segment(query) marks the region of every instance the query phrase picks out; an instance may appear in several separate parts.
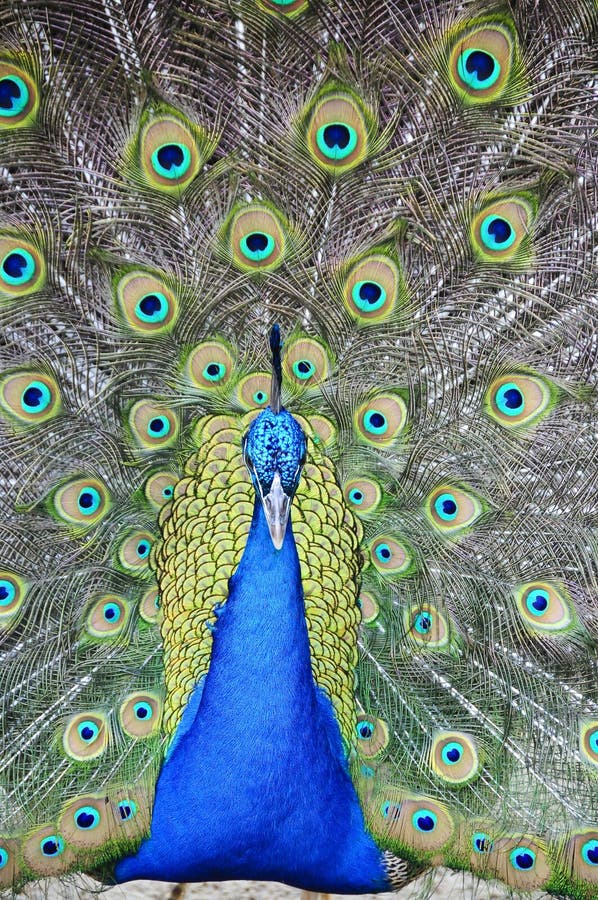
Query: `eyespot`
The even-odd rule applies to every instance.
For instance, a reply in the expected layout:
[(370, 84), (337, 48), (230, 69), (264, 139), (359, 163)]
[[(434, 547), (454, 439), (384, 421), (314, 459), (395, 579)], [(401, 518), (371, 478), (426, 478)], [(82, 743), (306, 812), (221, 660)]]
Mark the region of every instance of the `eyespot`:
[(152, 450), (161, 449), (172, 446), (177, 441), (179, 430), (179, 421), (177, 415), (170, 409), (147, 400), (141, 400), (134, 404), (129, 413), (128, 422), (133, 437), (138, 447), (144, 450)]
[(117, 636), (123, 633), (129, 619), (130, 612), (128, 604), (121, 598), (113, 594), (103, 596), (94, 602), (89, 611), (86, 621), (86, 629), (89, 634), (98, 638), (109, 638)]
[(96, 524), (107, 514), (111, 505), (111, 499), (107, 488), (103, 482), (95, 478), (78, 478), (64, 484), (55, 490), (51, 498), (50, 505), (51, 510), (64, 522), (85, 527), (90, 527)]
[(126, 822), (132, 820), (137, 815), (138, 809), (137, 804), (132, 800), (126, 799), (120, 801), (117, 807), (121, 822)]
[(380, 756), (389, 744), (389, 734), (387, 725), (383, 720), (363, 714), (358, 716), (356, 727), (357, 747), (360, 756), (369, 759)]
[(510, 852), (510, 863), (514, 869), (521, 871), (529, 871), (535, 866), (536, 858), (535, 852), (526, 846), (520, 846)]
[(479, 774), (480, 768), (478, 756), (474, 740), (470, 736), (460, 732), (449, 732), (441, 731), (434, 736), (430, 757), (430, 765), (434, 773), (445, 782), (455, 785), (460, 785), (469, 782)]
[(500, 20), (494, 21), (486, 19), (470, 25), (456, 37), (448, 60), (453, 87), (462, 101), (469, 105), (477, 105), (499, 102), (515, 102), (521, 92), (521, 87), (517, 85), (515, 68), (517, 55), (514, 29), (511, 22), (505, 17)]
[(58, 833), (55, 825), (48, 825), (32, 832), (24, 840), (21, 848), (22, 856), (27, 868), (37, 876), (53, 876), (62, 874), (73, 867), (75, 860), (74, 851), (66, 843), (62, 834)]
[(565, 630), (572, 623), (572, 614), (569, 602), (562, 587), (560, 589), (555, 585), (541, 581), (524, 583), (516, 591), (517, 608), (524, 621), (532, 630), (549, 632)]
[(580, 739), (580, 749), (583, 756), (586, 760), (594, 765), (598, 765), (598, 720), (583, 720), (581, 724)]
[(387, 787), (374, 794), (367, 805), (373, 814), (371, 824), (374, 835), (386, 840), (398, 841), (404, 846), (419, 852), (427, 852), (440, 849), (451, 839), (455, 828), (455, 824), (447, 808), (428, 797), (404, 796), (395, 787)]
[(137, 531), (128, 535), (121, 545), (118, 552), (118, 558), (120, 563), (124, 569), (132, 573), (147, 573), (151, 551), (155, 540), (154, 536), (149, 532), (145, 531)]
[(55, 379), (38, 371), (28, 370), (16, 370), (6, 374), (0, 379), (0, 407), (11, 418), (21, 424), (39, 424), (53, 418), (61, 411), (61, 399), (57, 383)]
[(371, 543), (370, 554), (373, 565), (382, 575), (393, 575), (406, 574), (410, 571), (413, 561), (412, 555), (404, 543), (388, 535), (380, 535)]
[(575, 880), (594, 885), (598, 884), (598, 831), (594, 829), (585, 829), (573, 834), (567, 843), (563, 856), (567, 872)]
[(343, 491), (345, 498), (354, 512), (361, 516), (374, 512), (378, 507), (381, 501), (382, 495), (381, 487), (377, 481), (371, 478), (350, 479), (345, 485)]
[(284, 361), (284, 371), (288, 381), (301, 388), (317, 386), (330, 375), (330, 364), (326, 349), (320, 342), (310, 338), (299, 338), (288, 345)]
[(144, 488), (145, 497), (154, 509), (161, 509), (163, 506), (171, 501), (174, 495), (174, 487), (179, 480), (179, 476), (169, 471), (158, 471), (151, 475), (146, 482)]
[(406, 404), (400, 395), (388, 393), (378, 395), (359, 407), (354, 420), (356, 432), (365, 442), (380, 446), (388, 446), (395, 440), (404, 428), (406, 423)]
[(479, 517), (483, 511), (482, 504), (476, 496), (459, 488), (447, 485), (443, 485), (435, 490), (429, 495), (425, 509), (428, 518), (437, 530), (452, 537), (470, 527)]
[(27, 588), (26, 582), (15, 573), (8, 570), (2, 569), (0, 572), (0, 632), (8, 630), (17, 620), (26, 594)]
[(8, 62), (0, 61), (0, 129), (7, 129), (30, 124), (34, 118), (38, 108), (39, 98), (37, 86), (27, 72), (21, 68)]
[(367, 113), (355, 94), (333, 90), (326, 90), (321, 97), (311, 106), (311, 115), (307, 129), (306, 137), (308, 152), (318, 167), (329, 173), (339, 174), (354, 168), (366, 158), (370, 150), (371, 132), (373, 128), (373, 117)]
[(348, 312), (359, 322), (365, 325), (378, 323), (388, 318), (394, 311), (400, 296), (404, 289), (404, 283), (398, 264), (388, 256), (381, 254), (374, 254), (362, 259), (351, 268), (344, 285), (343, 299)]
[(65, 847), (64, 842), (60, 836), (52, 834), (44, 838), (40, 841), (40, 850), (43, 856), (51, 858), (61, 855), (64, 851)]
[(246, 409), (252, 409), (267, 406), (270, 398), (271, 375), (267, 373), (255, 373), (242, 378), (237, 388), (237, 397), (242, 406)]
[(266, 11), (275, 11), (292, 18), (308, 8), (308, 0), (257, 0)]
[(103, 713), (94, 712), (76, 714), (69, 721), (63, 735), (63, 746), (65, 751), (71, 758), (82, 761), (96, 758), (105, 751), (108, 743), (109, 735), (107, 720)]
[[(498, 199), (488, 204), (474, 217), (471, 227), (472, 246), (479, 260), (488, 263), (517, 261), (517, 265), (526, 263), (530, 257), (529, 251), (525, 258), (521, 253), (525, 249), (524, 240), (528, 240), (536, 209), (528, 197), (515, 197)], [(521, 251), (519, 260), (515, 260), (519, 250)]]
[(147, 693), (131, 694), (122, 704), (120, 710), (120, 721), (124, 732), (129, 736), (136, 739), (148, 737), (158, 729), (160, 725), (162, 706), (157, 696)]
[(200, 130), (187, 121), (172, 115), (162, 115), (149, 120), (141, 132), (139, 147), (141, 170), (148, 185), (166, 193), (178, 193), (184, 190), (197, 175), (202, 165), (205, 139)]
[(160, 603), (159, 592), (157, 588), (152, 588), (145, 593), (139, 605), (139, 612), (143, 620), (151, 624), (155, 624), (157, 620), (160, 607)]
[(219, 341), (207, 341), (198, 345), (192, 350), (187, 363), (187, 373), (190, 380), (195, 387), (202, 391), (211, 391), (222, 388), (229, 383), (235, 366), (235, 361), (231, 347)]
[(472, 837), (471, 843), (474, 853), (479, 854), (487, 854), (492, 852), (494, 845), (494, 843), (490, 835), (484, 832), (475, 832)]
[(82, 795), (71, 800), (64, 806), (58, 821), (58, 830), (69, 846), (87, 848), (102, 847), (110, 837), (110, 832), (107, 811), (107, 798), (93, 795)]
[(42, 289), (46, 281), (46, 269), (44, 260), (38, 248), (29, 241), (14, 235), (0, 235), (0, 298), (10, 299), (29, 295)]
[(494, 379), (490, 385), (485, 397), (485, 410), (488, 415), (505, 428), (524, 428), (536, 422), (554, 407), (553, 392), (549, 384), (537, 377), (519, 374), (510, 374)]
[(439, 649), (448, 645), (450, 640), (450, 631), (446, 618), (437, 608), (430, 604), (422, 604), (411, 607), (405, 614), (405, 628), (408, 635), (415, 643), (431, 650)]
[(379, 606), (377, 601), (373, 595), (368, 592), (361, 591), (357, 602), (361, 610), (362, 618), (362, 622), (367, 625), (372, 624), (376, 619), (379, 614)]
[(598, 840), (594, 839), (584, 843), (582, 847), (581, 853), (583, 861), (588, 865), (594, 866), (598, 866)]
[(228, 226), (228, 240), (233, 262), (240, 269), (246, 271), (271, 271), (279, 267), (283, 262), (287, 248), (286, 231), (283, 218), (272, 208), (258, 204), (252, 204), (238, 210), (232, 217)]
[(142, 270), (131, 271), (119, 278), (115, 285), (114, 290), (117, 307), (126, 325), (138, 334), (151, 335), (167, 333), (174, 325), (178, 316), (178, 306), (174, 293), (163, 280)]
[(13, 888), (19, 880), (19, 846), (17, 841), (3, 836), (0, 840), (0, 888)]

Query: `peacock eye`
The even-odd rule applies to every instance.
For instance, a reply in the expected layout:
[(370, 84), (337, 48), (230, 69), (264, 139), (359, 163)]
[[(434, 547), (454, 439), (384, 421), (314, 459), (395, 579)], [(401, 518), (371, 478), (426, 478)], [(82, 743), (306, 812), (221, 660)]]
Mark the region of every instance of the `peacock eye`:
[(358, 140), (358, 135), (356, 129), (350, 125), (343, 122), (331, 122), (320, 127), (316, 132), (316, 144), (323, 156), (332, 161), (342, 161), (351, 155), (357, 146)]
[(192, 156), (189, 147), (182, 143), (177, 142), (164, 144), (155, 149), (151, 155), (151, 160), (152, 166), (156, 174), (164, 178), (175, 180), (183, 178), (190, 168), (192, 161)]
[(16, 75), (11, 75), (0, 78), (0, 117), (14, 117), (19, 115), (25, 108), (29, 101), (29, 91), (23, 79)]
[(509, 857), (511, 865), (517, 870), (522, 871), (530, 871), (535, 866), (536, 858), (536, 854), (530, 848), (524, 847), (518, 847), (511, 852)]
[(476, 91), (485, 90), (494, 85), (500, 75), (501, 69), (500, 63), (493, 54), (487, 51), (473, 47), (465, 50), (458, 56), (457, 69), (458, 75), (464, 86)]
[(256, 231), (243, 236), (240, 241), (240, 248), (245, 257), (252, 262), (266, 262), (274, 251), (276, 246), (274, 237), (269, 233)]
[(483, 854), (492, 852), (493, 846), (493, 841), (487, 833), (481, 832), (476, 832), (472, 837), (472, 848), (476, 853)]

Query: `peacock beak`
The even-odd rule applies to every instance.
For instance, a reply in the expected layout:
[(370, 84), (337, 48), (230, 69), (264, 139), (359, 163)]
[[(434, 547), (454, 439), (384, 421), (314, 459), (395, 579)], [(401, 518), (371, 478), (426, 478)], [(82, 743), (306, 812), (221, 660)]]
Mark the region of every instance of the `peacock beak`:
[(273, 545), (278, 551), (282, 547), (288, 521), (292, 497), (285, 493), (281, 481), (280, 474), (277, 470), (274, 476), (270, 490), (268, 494), (261, 494), (261, 500)]

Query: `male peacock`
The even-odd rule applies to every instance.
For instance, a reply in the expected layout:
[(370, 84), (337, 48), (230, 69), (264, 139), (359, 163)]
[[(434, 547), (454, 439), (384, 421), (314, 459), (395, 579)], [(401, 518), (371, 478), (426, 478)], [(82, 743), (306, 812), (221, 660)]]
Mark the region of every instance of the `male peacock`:
[(85, 870), (106, 881), (271, 878), (312, 890), (354, 893), (399, 888), (428, 867), (442, 864), (503, 880), (509, 887), (589, 900), (598, 896), (598, 694), (596, 578), (596, 208), (596, 48), (598, 9), (595, 2), (398, 0), (88, 0), (0, 3), (0, 265), (2, 482), (0, 584), (1, 684), (0, 885), (8, 891), (45, 876)]

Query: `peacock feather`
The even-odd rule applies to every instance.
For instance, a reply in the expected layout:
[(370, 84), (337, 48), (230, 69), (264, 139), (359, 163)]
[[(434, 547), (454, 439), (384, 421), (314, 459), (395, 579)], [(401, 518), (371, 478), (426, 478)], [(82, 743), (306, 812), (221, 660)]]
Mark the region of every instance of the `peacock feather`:
[(243, 878), (281, 881), (312, 891), (363, 893), (396, 889), (440, 864), (504, 882), (513, 893), (537, 890), (578, 900), (598, 897), (597, 314), (597, 7), (594, 0), (497, 2), (490, 0), (166, 0), (3, 0), (0, 4), (0, 426), (2, 437), (0, 516), (0, 887), (10, 896), (31, 880), (83, 871), (108, 884), (146, 877), (176, 882)]

